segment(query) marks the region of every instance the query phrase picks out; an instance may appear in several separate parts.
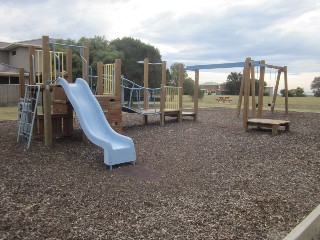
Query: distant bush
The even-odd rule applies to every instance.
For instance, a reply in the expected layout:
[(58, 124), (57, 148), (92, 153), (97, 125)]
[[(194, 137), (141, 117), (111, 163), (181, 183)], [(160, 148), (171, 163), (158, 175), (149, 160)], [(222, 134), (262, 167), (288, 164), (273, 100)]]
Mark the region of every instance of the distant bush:
[[(306, 93), (305, 95), (304, 90), (305, 89), (298, 87), (295, 89), (290, 89), (288, 92), (288, 97), (306, 97)], [(285, 97), (285, 93), (286, 93), (285, 89), (281, 89), (280, 92), (281, 96), (284, 97)]]

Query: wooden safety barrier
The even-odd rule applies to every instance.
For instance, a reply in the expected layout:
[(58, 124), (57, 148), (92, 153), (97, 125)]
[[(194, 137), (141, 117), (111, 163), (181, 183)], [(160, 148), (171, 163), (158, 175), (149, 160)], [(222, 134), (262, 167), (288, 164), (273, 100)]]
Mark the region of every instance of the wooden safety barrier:
[(116, 132), (121, 133), (122, 133), (122, 111), (121, 100), (121, 96), (115, 96), (97, 95), (96, 98), (98, 101), (103, 111), (106, 118), (110, 125)]
[[(71, 136), (73, 133), (73, 116), (69, 114), (52, 114), (51, 116), (52, 130), (52, 137), (55, 138), (66, 136)], [(43, 138), (45, 133), (44, 132), (44, 115), (39, 115), (39, 113), (36, 117), (36, 123), (35, 121), (33, 136), (36, 138)]]

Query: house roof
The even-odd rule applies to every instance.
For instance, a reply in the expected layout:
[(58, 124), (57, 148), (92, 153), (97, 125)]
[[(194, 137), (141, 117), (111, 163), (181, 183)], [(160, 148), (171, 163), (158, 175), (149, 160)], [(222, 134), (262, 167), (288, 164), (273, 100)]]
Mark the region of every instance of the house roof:
[[(41, 39), (37, 39), (21, 41), (13, 43), (0, 42), (0, 49), (9, 51), (15, 48), (20, 47), (26, 47), (33, 46), (37, 48), (42, 48), (42, 39), (40, 38)], [(52, 42), (56, 42), (57, 40), (58, 39), (50, 38), (49, 41)]]
[(199, 84), (202, 86), (216, 86), (220, 85), (220, 83), (212, 82), (206, 82), (204, 83)]
[(2, 42), (0, 42), (0, 49), (2, 49), (6, 47), (12, 43)]
[[(6, 64), (2, 63), (0, 63), (0, 72), (3, 73), (18, 74), (19, 72), (19, 68)], [(26, 70), (25, 68), (25, 72), (29, 72)]]

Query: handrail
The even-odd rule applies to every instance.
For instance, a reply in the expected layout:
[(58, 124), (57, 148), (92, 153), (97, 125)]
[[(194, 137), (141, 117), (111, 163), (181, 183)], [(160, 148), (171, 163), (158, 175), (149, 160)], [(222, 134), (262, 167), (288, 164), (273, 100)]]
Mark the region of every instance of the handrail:
[[(159, 114), (159, 110), (157, 104), (157, 96), (160, 100), (160, 94), (156, 94), (156, 91), (161, 91), (161, 88), (155, 88), (143, 87), (132, 81), (123, 77), (121, 78), (122, 98), (122, 106), (126, 108), (128, 108), (141, 114)], [(143, 109), (142, 104), (142, 98), (141, 96), (144, 91), (148, 91), (146, 102), (147, 102), (146, 107), (148, 109)], [(129, 99), (126, 105), (124, 102), (125, 98), (125, 97), (125, 89), (129, 90)], [(133, 108), (135, 107), (133, 105), (134, 99), (137, 104), (137, 108)], [(148, 110), (152, 109), (151, 110), (153, 111), (146, 111)]]
[[(81, 49), (80, 47), (80, 56), (84, 63), (84, 74), (83, 78), (86, 79), (88, 75), (88, 68), (87, 70), (88, 66), (88, 63), (84, 56), (83, 55), (83, 48), (85, 48), (83, 45)], [(78, 45), (77, 47), (79, 47)]]
[[(65, 65), (64, 60), (66, 53), (64, 52), (59, 52), (49, 51), (50, 65), (50, 82), (56, 79), (57, 79), (57, 69), (58, 71), (58, 76), (60, 75), (60, 71), (62, 72), (62, 76), (63, 78), (63, 73), (65, 70)], [(35, 50), (35, 52), (36, 56), (32, 55), (32, 59), (34, 68), (34, 74), (35, 80), (34, 80), (36, 84), (43, 84), (43, 79), (40, 77), (43, 70), (42, 67), (43, 59), (42, 50)], [(58, 69), (57, 66), (57, 58), (58, 60)], [(36, 70), (35, 67), (35, 66), (37, 66)], [(60, 62), (60, 58), (62, 59)], [(36, 62), (37, 64), (34, 63)]]
[[(83, 78), (86, 79), (88, 76), (88, 62), (83, 55), (83, 49), (84, 49), (88, 48), (85, 46), (70, 44), (59, 43), (53, 42), (49, 42), (48, 45), (53, 46), (53, 51), (55, 56), (58, 60), (58, 67), (60, 67), (60, 62), (59, 55), (56, 55), (55, 48), (56, 45), (61, 46), (68, 47), (79, 48), (80, 50), (80, 56), (84, 63), (84, 74)], [(58, 78), (60, 74), (61, 73), (58, 73)], [(57, 79), (57, 75), (56, 78), (54, 79)]]

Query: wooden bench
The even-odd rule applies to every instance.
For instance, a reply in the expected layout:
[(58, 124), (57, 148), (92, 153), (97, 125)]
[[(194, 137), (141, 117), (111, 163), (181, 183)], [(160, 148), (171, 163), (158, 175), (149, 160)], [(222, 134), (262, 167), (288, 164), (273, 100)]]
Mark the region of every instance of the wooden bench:
[(272, 130), (272, 134), (273, 136), (277, 135), (279, 127), (280, 126), (284, 126), (285, 128), (285, 132), (290, 131), (290, 121), (283, 120), (267, 119), (248, 119), (246, 123), (245, 130), (246, 131), (248, 131), (249, 126), (256, 126), (259, 128), (265, 127), (266, 128), (271, 128)]

